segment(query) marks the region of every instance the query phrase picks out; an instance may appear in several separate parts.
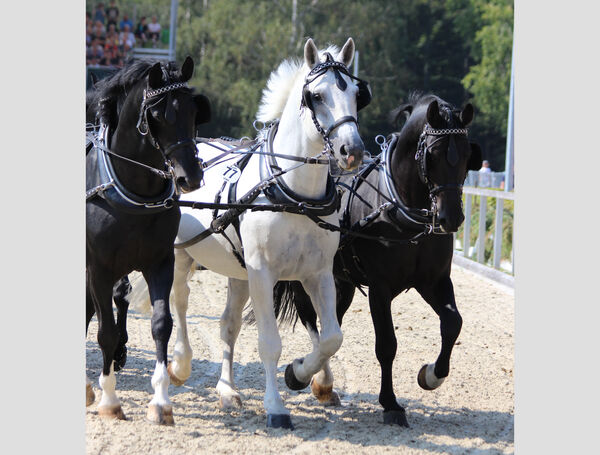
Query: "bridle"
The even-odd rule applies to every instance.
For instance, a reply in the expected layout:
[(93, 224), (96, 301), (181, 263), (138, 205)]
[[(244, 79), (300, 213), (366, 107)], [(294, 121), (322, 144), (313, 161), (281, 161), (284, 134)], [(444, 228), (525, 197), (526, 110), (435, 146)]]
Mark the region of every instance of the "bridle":
[[(175, 150), (182, 147), (192, 145), (195, 149), (196, 143), (193, 138), (188, 138), (174, 143), (165, 148), (161, 146), (158, 140), (152, 133), (148, 120), (147, 113), (148, 109), (157, 105), (162, 102), (165, 98), (164, 94), (167, 93), (167, 107), (165, 112), (165, 116), (168, 122), (173, 124), (174, 120), (170, 120), (171, 98), (171, 91), (177, 90), (183, 88), (188, 88), (187, 82), (177, 82), (154, 90), (148, 89), (144, 89), (143, 94), (138, 121), (136, 127), (139, 133), (143, 136), (147, 136), (151, 144), (160, 151), (168, 167), (170, 167), (169, 155)], [(165, 78), (169, 80), (167, 71), (162, 67)]]
[[(454, 128), (454, 121), (451, 110), (447, 108), (445, 109), (449, 116), (450, 128), (442, 129), (437, 129), (432, 127), (426, 122), (419, 138), (417, 149), (415, 156), (419, 178), (428, 187), (431, 204), (431, 209), (435, 217), (437, 211), (436, 196), (441, 193), (447, 191), (457, 191), (461, 196), (463, 185), (458, 183), (448, 183), (443, 185), (439, 185), (431, 181), (428, 174), (427, 163), (427, 155), (433, 145), (445, 137), (449, 137), (449, 143), (446, 158), (448, 162), (451, 166), (455, 166), (458, 161), (458, 155), (454, 138), (455, 135), (462, 135), (467, 136), (468, 132), (468, 128)], [(433, 136), (436, 138), (429, 143), (427, 141), (427, 136)]]
[(342, 73), (354, 80), (358, 81), (357, 106), (357, 111), (368, 105), (371, 99), (371, 90), (367, 82), (350, 74), (345, 64), (335, 61), (329, 52), (325, 52), (326, 61), (318, 64), (309, 72), (305, 79), (302, 92), (301, 109), (305, 107), (309, 109), (311, 113), (311, 117), (315, 127), (322, 137), (325, 144), (325, 150), (332, 156), (334, 152), (330, 137), (331, 133), (340, 126), (345, 123), (351, 122), (355, 123), (358, 129), (358, 120), (353, 116), (349, 115), (336, 120), (331, 126), (326, 129), (323, 128), (317, 119), (312, 101), (312, 95), (307, 86), (331, 69), (334, 73), (337, 87), (344, 92), (347, 85), (340, 73)]

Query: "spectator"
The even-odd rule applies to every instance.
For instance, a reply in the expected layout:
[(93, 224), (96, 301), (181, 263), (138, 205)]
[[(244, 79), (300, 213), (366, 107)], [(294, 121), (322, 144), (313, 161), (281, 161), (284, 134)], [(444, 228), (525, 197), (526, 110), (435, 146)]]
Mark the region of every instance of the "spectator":
[(491, 170), (490, 165), (488, 160), (483, 160), (481, 169), (479, 170), (478, 187), (490, 187), (492, 182), (491, 181)]
[(95, 12), (93, 17), (94, 23), (98, 22), (98, 21), (103, 25), (105, 24), (105, 20), (106, 16), (104, 8), (104, 4), (101, 2), (97, 4)]
[(104, 57), (101, 61), (101, 65), (123, 67), (123, 60), (122, 56), (117, 48), (112, 46), (106, 49), (105, 52)]
[(119, 44), (121, 48), (124, 55), (127, 55), (130, 50), (134, 47), (136, 42), (134, 34), (130, 31), (130, 27), (126, 24), (125, 24), (122, 30), (119, 34)]
[(124, 29), (125, 25), (129, 26), (129, 28), (130, 32), (133, 28), (133, 24), (129, 19), (127, 14), (124, 14), (122, 19), (119, 24), (119, 31), (121, 31)]
[(147, 29), (148, 27), (146, 23), (146, 17), (142, 16), (140, 20), (135, 29), (134, 36), (141, 42), (142, 46), (145, 44), (148, 38), (147, 35)]
[(153, 17), (152, 15), (152, 21), (147, 27), (148, 33), (148, 37), (152, 42), (153, 47), (156, 47), (157, 43), (160, 39), (161, 25), (157, 22), (157, 18), (155, 14)]
[(116, 31), (115, 24), (110, 23), (108, 27), (108, 31), (106, 35), (105, 47), (118, 47), (120, 44), (119, 35)]
[(94, 20), (93, 22), (91, 15), (91, 13), (90, 12), (86, 12), (86, 29), (89, 25), (89, 27), (93, 27)]
[(87, 50), (86, 59), (86, 65), (98, 65), (104, 56), (103, 48), (102, 47), (97, 40), (93, 40), (91, 47)]
[(105, 30), (103, 25), (100, 21), (96, 21), (94, 27), (92, 34), (92, 41), (97, 40), (102, 47), (104, 46), (106, 38)]
[(106, 8), (106, 13), (107, 21), (106, 25), (114, 24), (116, 29), (119, 14), (119, 10), (117, 6), (116, 5), (114, 0), (111, 0), (109, 7)]
[(93, 40), (92, 37), (93, 33), (93, 29), (91, 25), (87, 25), (86, 28), (86, 48), (89, 48), (91, 45)]

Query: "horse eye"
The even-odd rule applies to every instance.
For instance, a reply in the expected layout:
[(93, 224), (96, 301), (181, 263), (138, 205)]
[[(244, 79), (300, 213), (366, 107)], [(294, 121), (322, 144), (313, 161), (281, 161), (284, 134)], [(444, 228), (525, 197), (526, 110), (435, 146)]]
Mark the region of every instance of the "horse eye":
[(318, 93), (314, 93), (313, 96), (313, 100), (318, 102), (322, 101), (322, 96)]

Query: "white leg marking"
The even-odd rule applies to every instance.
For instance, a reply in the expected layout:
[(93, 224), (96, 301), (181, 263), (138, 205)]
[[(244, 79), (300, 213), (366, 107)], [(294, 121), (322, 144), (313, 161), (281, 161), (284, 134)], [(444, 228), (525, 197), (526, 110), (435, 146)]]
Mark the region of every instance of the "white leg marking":
[(108, 376), (101, 374), (99, 380), (99, 384), (102, 390), (102, 394), (101, 399), (98, 405), (100, 407), (113, 407), (120, 406), (119, 400), (116, 394), (116, 379), (114, 371), (114, 367), (111, 362), (110, 368), (110, 372)]
[(437, 378), (437, 377), (434, 372), (435, 364), (436, 363), (432, 363), (427, 365), (425, 373), (425, 380), (428, 386), (432, 388), (436, 388), (438, 387), (444, 382), (445, 378)]
[(171, 402), (168, 396), (168, 388), (170, 381), (165, 363), (161, 363), (157, 362), (156, 364), (155, 371), (151, 380), (152, 387), (154, 388), (155, 392), (153, 399), (149, 403), (150, 405), (167, 406), (171, 405)]

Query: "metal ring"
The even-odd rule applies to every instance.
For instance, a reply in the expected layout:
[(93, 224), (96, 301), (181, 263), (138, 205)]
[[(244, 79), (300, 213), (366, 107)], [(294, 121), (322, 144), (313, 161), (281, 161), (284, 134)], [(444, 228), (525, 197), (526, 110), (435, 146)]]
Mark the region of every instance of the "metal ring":
[(386, 139), (385, 136), (381, 135), (377, 135), (375, 138), (375, 142), (380, 146), (386, 143)]
[[(265, 126), (265, 123), (259, 120), (255, 120), (253, 123), (253, 126), (254, 128), (257, 132), (263, 130)], [(259, 128), (257, 125), (259, 125), (259, 124), (263, 126)]]

